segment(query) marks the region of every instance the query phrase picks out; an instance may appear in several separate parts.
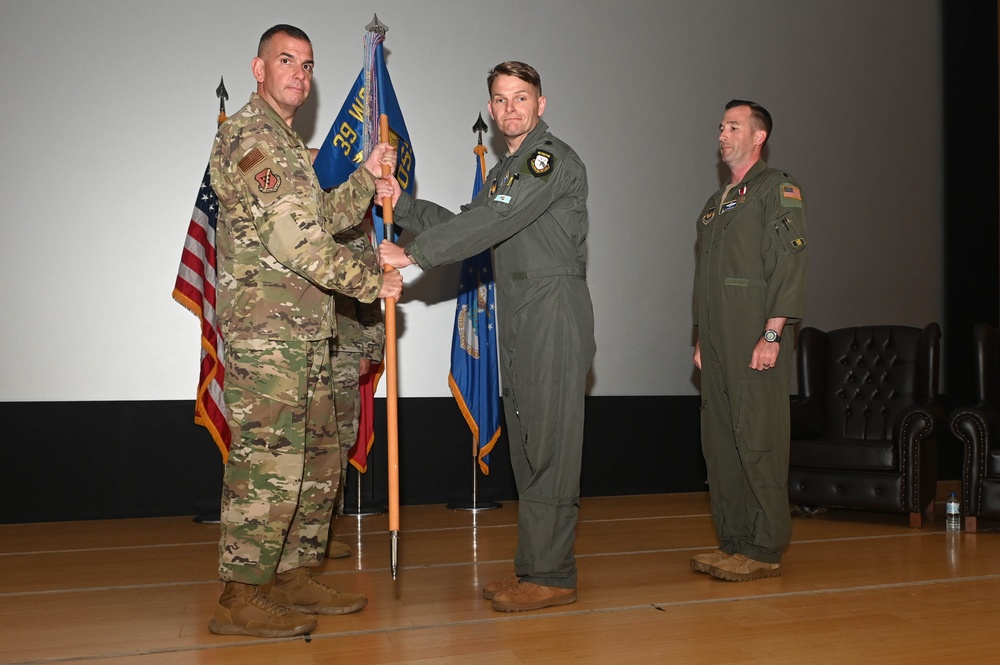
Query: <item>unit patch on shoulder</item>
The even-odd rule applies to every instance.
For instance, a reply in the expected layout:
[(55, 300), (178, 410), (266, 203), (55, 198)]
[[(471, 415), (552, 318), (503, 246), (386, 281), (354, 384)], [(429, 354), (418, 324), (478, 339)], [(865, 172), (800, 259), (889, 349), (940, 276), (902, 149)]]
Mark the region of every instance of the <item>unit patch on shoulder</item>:
[(532, 175), (538, 177), (548, 175), (551, 171), (555, 164), (555, 158), (551, 152), (547, 152), (539, 149), (535, 151), (533, 155), (528, 160), (527, 164)]
[(251, 194), (255, 196), (261, 204), (266, 206), (281, 196), (291, 191), (291, 185), (285, 176), (284, 172), (277, 164), (266, 148), (256, 145), (239, 160), (237, 166)]
[(799, 188), (791, 183), (787, 182), (780, 185), (782, 206), (787, 207), (796, 207), (801, 208), (803, 205), (801, 192)]
[(254, 179), (258, 184), (260, 193), (273, 193), (277, 191), (282, 181), (281, 177), (273, 172), (270, 167), (267, 167), (255, 174)]

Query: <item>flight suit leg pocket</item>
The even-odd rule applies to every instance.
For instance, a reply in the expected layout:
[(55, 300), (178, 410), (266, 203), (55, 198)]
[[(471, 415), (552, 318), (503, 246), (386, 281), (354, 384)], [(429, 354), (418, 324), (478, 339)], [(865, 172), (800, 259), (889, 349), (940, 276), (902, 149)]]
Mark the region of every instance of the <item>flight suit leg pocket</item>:
[(788, 399), (785, 387), (775, 381), (744, 379), (740, 381), (740, 399), (736, 429), (736, 436), (739, 447), (752, 452), (770, 452), (775, 445), (773, 434), (775, 429), (772, 420), (780, 416), (773, 410), (779, 399)]

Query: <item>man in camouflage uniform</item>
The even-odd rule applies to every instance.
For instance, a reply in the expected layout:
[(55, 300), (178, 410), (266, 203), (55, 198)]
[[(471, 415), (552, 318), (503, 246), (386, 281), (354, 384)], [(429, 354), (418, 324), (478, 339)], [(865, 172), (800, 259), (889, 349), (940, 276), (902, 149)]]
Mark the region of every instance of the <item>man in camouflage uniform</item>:
[(772, 130), (771, 114), (754, 102), (735, 100), (728, 103), (720, 128), (720, 155), (730, 171), (730, 181), (709, 199), (696, 222), (698, 236), (694, 296), (694, 320), (698, 335), (693, 360), (702, 373), (701, 433), (714, 521), (720, 545), (716, 551), (693, 556), (690, 567), (727, 581), (746, 581), (781, 575), (781, 554), (790, 541), (791, 531), (787, 486), (790, 433), (788, 387), (792, 362), (792, 328), (785, 325), (801, 318), (804, 306), (806, 253), (804, 208), (801, 191), (789, 174), (767, 167), (760, 155)]
[[(380, 301), (366, 303), (342, 294), (335, 295), (337, 336), (332, 342), (332, 356), (335, 406), (340, 445), (341, 471), (337, 494), (337, 514), (343, 514), (345, 498), (344, 494), (349, 451), (357, 438), (360, 401), (360, 379), (382, 361), (384, 346), (384, 326)], [(337, 242), (348, 247), (367, 265), (374, 270), (378, 269), (373, 247), (363, 227), (357, 226), (336, 235)], [(332, 558), (351, 556), (350, 546), (335, 537), (332, 527), (326, 555)]]
[(310, 93), (314, 56), (309, 38), (300, 29), (281, 24), (263, 33), (252, 68), (258, 89), (243, 108), (219, 128), (210, 163), (212, 184), (220, 203), (217, 238), (219, 264), (218, 309), (225, 346), (225, 397), (233, 438), (225, 473), (221, 514), (220, 579), (226, 584), (209, 628), (214, 633), (280, 637), (312, 631), (318, 624), (309, 614), (339, 614), (359, 610), (368, 602), (362, 595), (337, 592), (315, 581), (307, 570), (323, 560), (340, 460), (334, 420), (329, 348), (335, 332), (333, 290), (367, 301), (401, 294), (401, 278), (372, 271), (333, 239), (333, 234), (360, 222), (371, 200), (382, 163), (394, 164), (395, 151), (382, 143), (343, 186), (329, 193), (321, 191), (306, 147), (291, 127), (295, 113)]

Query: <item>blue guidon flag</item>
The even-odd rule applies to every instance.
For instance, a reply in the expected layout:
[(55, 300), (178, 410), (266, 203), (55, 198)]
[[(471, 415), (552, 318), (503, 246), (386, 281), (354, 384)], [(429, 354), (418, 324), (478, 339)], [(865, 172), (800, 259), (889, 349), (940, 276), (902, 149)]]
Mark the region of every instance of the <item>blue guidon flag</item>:
[[(412, 196), (414, 188), (414, 172), (415, 160), (407, 129), (385, 64), (383, 47), (384, 31), (370, 29), (365, 36), (365, 63), (314, 160), (314, 168), (321, 186), (325, 189), (334, 188), (345, 182), (360, 165), (379, 141), (379, 118), (382, 113), (388, 116), (392, 144), (397, 148), (397, 168), (396, 177), (402, 189)], [(348, 460), (361, 474), (366, 472), (368, 455), (374, 443), (374, 397), (383, 369), (381, 365), (373, 365), (369, 373), (360, 378), (359, 420), (357, 438), (349, 452)], [(370, 209), (375, 235), (375, 246), (384, 238), (384, 223), (374, 206)]]
[[(355, 171), (378, 142), (378, 119), (381, 114), (387, 115), (391, 134), (390, 142), (397, 148), (397, 166), (396, 177), (402, 190), (412, 195), (414, 190), (414, 175), (415, 159), (407, 129), (385, 63), (383, 46), (384, 34), (376, 31), (367, 31), (365, 39), (366, 64), (357, 78), (314, 161), (314, 167), (321, 186), (325, 189), (339, 186)], [(380, 215), (373, 214), (376, 244), (380, 243), (385, 234)], [(372, 103), (366, 104), (366, 98)]]

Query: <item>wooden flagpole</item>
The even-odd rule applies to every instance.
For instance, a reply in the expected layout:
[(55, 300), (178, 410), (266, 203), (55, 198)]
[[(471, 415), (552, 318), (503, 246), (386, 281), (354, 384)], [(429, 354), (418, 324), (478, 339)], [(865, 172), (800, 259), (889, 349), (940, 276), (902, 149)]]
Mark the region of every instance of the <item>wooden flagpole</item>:
[[(398, 404), (396, 350), (396, 298), (385, 298), (385, 357), (387, 401), (387, 442), (390, 546), (391, 554), (391, 571), (393, 580), (397, 579), (398, 565), (399, 523), (399, 479), (398, 456)], [(391, 241), (393, 237), (392, 197), (383, 197), (382, 202), (385, 238)], [(380, 118), (380, 142), (390, 142), (388, 115), (382, 114)], [(382, 164), (383, 176), (389, 175), (392, 169), (388, 164)], [(394, 267), (386, 265), (384, 271), (391, 271)]]

